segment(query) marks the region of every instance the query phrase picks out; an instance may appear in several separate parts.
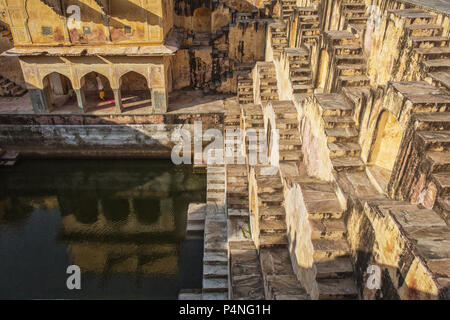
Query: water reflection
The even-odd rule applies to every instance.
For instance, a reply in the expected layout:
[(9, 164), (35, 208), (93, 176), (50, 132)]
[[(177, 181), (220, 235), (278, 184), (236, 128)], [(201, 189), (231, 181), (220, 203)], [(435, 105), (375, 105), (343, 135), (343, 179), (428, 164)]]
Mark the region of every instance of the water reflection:
[[(179, 289), (201, 287), (202, 240), (198, 239), (185, 239), (186, 213), (189, 202), (205, 202), (205, 176), (193, 175), (191, 167), (178, 167), (164, 161), (29, 161), (15, 167), (0, 170), (0, 298), (176, 298)], [(82, 291), (74, 292), (66, 289), (66, 267), (72, 263), (80, 266), (82, 273)]]

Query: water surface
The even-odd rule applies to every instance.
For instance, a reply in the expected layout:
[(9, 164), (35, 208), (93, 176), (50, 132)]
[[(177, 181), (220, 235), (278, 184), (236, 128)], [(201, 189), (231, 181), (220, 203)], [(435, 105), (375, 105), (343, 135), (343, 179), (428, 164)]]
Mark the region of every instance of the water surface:
[[(201, 288), (202, 256), (202, 239), (186, 238), (186, 213), (189, 202), (204, 202), (206, 197), (206, 175), (193, 174), (191, 166), (175, 166), (168, 161), (143, 160), (139, 161), (109, 160), (51, 160), (29, 160), (20, 162), (13, 168), (0, 168), (0, 299), (20, 298), (119, 299), (176, 299), (180, 288)], [(81, 270), (81, 290), (69, 290), (65, 283), (69, 276), (66, 272), (68, 265), (78, 265)]]

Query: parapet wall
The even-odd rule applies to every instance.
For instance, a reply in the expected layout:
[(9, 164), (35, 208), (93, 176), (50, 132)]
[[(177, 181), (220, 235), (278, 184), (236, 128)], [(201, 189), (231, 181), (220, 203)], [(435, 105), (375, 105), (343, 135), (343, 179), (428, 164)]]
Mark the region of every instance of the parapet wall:
[(172, 134), (179, 129), (186, 129), (193, 136), (194, 121), (202, 121), (203, 131), (212, 128), (222, 128), (223, 114), (217, 114), (188, 114), (166, 115), (105, 115), (101, 116), (89, 115), (0, 115), (0, 144), (4, 149), (10, 147), (20, 151), (23, 156), (64, 157), (129, 157), (138, 158), (143, 157), (170, 158), (173, 146), (179, 143), (172, 140)]

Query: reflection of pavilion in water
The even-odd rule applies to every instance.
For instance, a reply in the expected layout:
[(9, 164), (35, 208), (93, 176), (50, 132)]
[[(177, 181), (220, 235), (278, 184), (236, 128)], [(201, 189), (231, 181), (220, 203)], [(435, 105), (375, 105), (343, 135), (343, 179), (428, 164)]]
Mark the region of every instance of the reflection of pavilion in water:
[[(50, 195), (43, 195), (42, 184), (38, 195), (20, 194), (20, 190), (16, 188), (8, 198), (0, 198), (0, 223), (5, 224), (1, 220), (8, 208), (15, 207), (32, 208), (29, 214), (36, 209), (52, 211), (56, 209), (61, 213), (62, 223), (59, 239), (67, 243), (71, 262), (79, 266), (83, 272), (92, 272), (98, 274), (123, 273), (136, 274), (146, 274), (154, 276), (176, 276), (179, 272), (178, 268), (179, 247), (185, 236), (186, 214), (188, 203), (192, 201), (192, 196), (199, 197), (204, 196), (204, 181), (188, 173), (184, 176), (159, 171), (158, 173), (138, 179), (126, 187), (109, 182), (104, 186), (95, 186), (95, 179), (80, 179), (79, 175), (73, 175), (80, 181), (90, 182), (82, 183), (71, 189), (69, 185), (59, 185), (60, 188), (53, 189)], [(13, 195), (17, 192), (17, 198)]]
[(173, 210), (173, 198), (168, 197), (158, 199), (120, 198), (98, 199), (96, 209), (96, 220), (90, 223), (80, 222), (75, 214), (65, 215), (62, 221), (63, 225), (61, 237), (67, 241), (73, 263), (79, 266), (83, 272), (108, 273), (127, 273), (173, 275), (178, 274), (178, 243), (183, 236), (182, 231), (183, 227), (177, 228), (177, 222)]

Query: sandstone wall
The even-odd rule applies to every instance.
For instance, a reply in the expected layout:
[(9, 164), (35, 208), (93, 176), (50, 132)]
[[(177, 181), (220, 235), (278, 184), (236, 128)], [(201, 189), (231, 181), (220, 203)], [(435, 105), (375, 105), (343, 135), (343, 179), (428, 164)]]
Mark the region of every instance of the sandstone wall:
[(40, 156), (89, 157), (151, 157), (170, 158), (172, 148), (177, 142), (171, 141), (172, 134), (178, 129), (187, 129), (191, 134), (193, 144), (193, 121), (202, 121), (204, 131), (210, 128), (220, 128), (223, 115), (219, 114), (198, 115), (130, 116), (112, 115), (99, 116), (77, 115), (0, 115), (0, 146), (5, 147), (12, 146), (17, 150), (21, 150), (24, 155)]
[[(436, 252), (443, 252), (436, 246), (445, 245), (444, 243), (435, 242), (435, 244), (422, 243), (417, 248), (415, 241), (414, 230), (418, 228), (441, 228), (446, 229), (445, 223), (432, 211), (427, 211), (426, 214), (420, 213), (418, 208), (407, 203), (399, 204), (388, 199), (369, 202), (352, 202), (349, 208), (349, 213), (347, 218), (348, 240), (352, 250), (357, 284), (362, 298), (367, 299), (400, 299), (405, 300), (445, 298), (445, 287), (449, 282), (445, 279), (440, 279), (433, 276), (431, 272), (435, 272), (446, 264), (444, 260), (441, 267), (437, 261), (426, 263), (426, 257), (433, 253), (436, 260)], [(369, 279), (368, 266), (380, 267), (381, 279), (380, 290), (372, 289), (367, 284)], [(417, 216), (428, 216), (427, 221), (420, 222), (417, 218), (411, 217), (400, 222), (397, 218), (406, 210), (417, 210)], [(432, 246), (426, 250), (421, 246)]]

